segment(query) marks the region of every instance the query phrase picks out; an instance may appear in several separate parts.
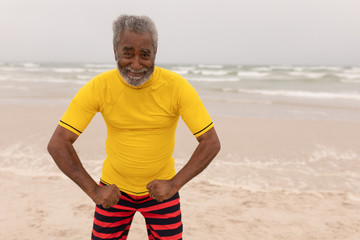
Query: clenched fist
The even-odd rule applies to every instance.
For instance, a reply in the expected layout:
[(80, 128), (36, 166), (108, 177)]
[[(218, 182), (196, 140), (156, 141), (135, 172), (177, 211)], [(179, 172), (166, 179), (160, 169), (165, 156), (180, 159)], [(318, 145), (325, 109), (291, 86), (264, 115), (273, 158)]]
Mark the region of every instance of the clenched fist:
[(161, 202), (170, 198), (178, 192), (178, 190), (175, 186), (171, 180), (153, 180), (152, 182), (148, 183), (146, 187), (149, 191), (149, 195), (153, 198), (159, 202)]
[(102, 205), (105, 208), (109, 208), (114, 205), (119, 201), (121, 194), (120, 190), (118, 188), (115, 184), (110, 184), (112, 185), (98, 186), (94, 193), (92, 198), (94, 202), (98, 205)]

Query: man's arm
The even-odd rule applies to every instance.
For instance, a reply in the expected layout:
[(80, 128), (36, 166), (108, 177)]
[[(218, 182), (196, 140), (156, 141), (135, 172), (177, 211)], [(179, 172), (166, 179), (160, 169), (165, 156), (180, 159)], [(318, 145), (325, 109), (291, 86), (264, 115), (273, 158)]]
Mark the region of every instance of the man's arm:
[(58, 125), (55, 131), (49, 142), (48, 146), (48, 150), (50, 154), (61, 171), (77, 184), (93, 201), (97, 204), (103, 205), (103, 207), (107, 208), (117, 203), (121, 195), (119, 190), (116, 185), (100, 186), (96, 183), (84, 168), (73, 146), (73, 144), (78, 137), (76, 134)]
[(190, 159), (184, 167), (170, 180), (155, 180), (151, 182), (147, 185), (147, 189), (149, 190), (149, 194), (155, 199), (160, 202), (167, 199), (172, 197), (183, 186), (194, 177), (203, 171), (210, 163), (220, 150), (220, 143), (214, 127), (207, 132), (196, 138), (199, 143), (193, 154)]

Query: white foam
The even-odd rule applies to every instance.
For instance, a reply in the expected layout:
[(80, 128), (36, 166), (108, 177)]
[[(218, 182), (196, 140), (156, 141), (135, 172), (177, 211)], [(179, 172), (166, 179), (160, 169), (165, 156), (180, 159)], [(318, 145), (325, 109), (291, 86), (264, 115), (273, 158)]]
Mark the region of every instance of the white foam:
[(267, 67), (263, 66), (265, 67), (256, 67), (252, 69), (256, 71), (259, 72), (270, 72), (272, 70), (271, 67)]
[(55, 68), (51, 69), (55, 72), (60, 73), (71, 73), (76, 72), (74, 73), (85, 72), (86, 70), (87, 69), (80, 68)]
[(341, 71), (342, 69), (341, 67), (331, 66), (308, 66), (305, 68), (310, 70), (317, 71)]
[(115, 68), (115, 65), (113, 64), (85, 64), (85, 67), (90, 68), (106, 68), (111, 69)]
[[(330, 159), (345, 161), (357, 160), (360, 156), (354, 152), (352, 151), (348, 151), (340, 153), (333, 148), (328, 147), (323, 145), (316, 145), (317, 149), (316, 150), (308, 160), (310, 163), (322, 161), (323, 160), (327, 161)], [(333, 167), (338, 167), (334, 165), (333, 165)], [(329, 163), (332, 164), (334, 163)]]
[[(269, 101), (254, 99), (248, 99), (240, 98), (242, 99), (228, 98), (224, 98), (226, 99), (222, 99), (222, 101), (230, 103), (234, 103), (251, 104), (258, 104), (271, 105), (274, 103), (270, 101)], [(213, 99), (215, 98), (210, 98)]]
[(66, 79), (58, 78), (60, 79), (54, 78), (16, 78), (18, 79), (14, 79), (11, 81), (18, 82), (36, 83), (57, 83), (68, 83), (84, 85), (84, 84), (88, 82), (86, 81), (75, 79)]
[(77, 78), (83, 80), (89, 80), (93, 78), (92, 76), (86, 75), (77, 75)]
[(287, 73), (292, 76), (303, 76), (306, 74), (304, 72), (294, 71)]
[(308, 78), (316, 79), (317, 78), (321, 78), (325, 76), (325, 73), (307, 73), (304, 75)]
[(239, 81), (239, 79), (235, 77), (218, 78), (204, 77), (194, 77), (190, 76), (186, 78), (190, 81), (205, 82), (235, 82)]
[(264, 77), (269, 75), (269, 73), (258, 72), (248, 71), (241, 71), (236, 74), (240, 77), (247, 77), (251, 78), (254, 77), (252, 78)]
[(202, 70), (200, 71), (202, 75), (210, 75), (219, 76), (223, 76), (228, 74), (228, 71), (222, 71), (218, 70), (214, 71), (208, 70)]
[(184, 70), (176, 69), (171, 70), (181, 75), (184, 75), (189, 74), (189, 70)]
[(41, 68), (25, 68), (24, 70), (27, 72), (41, 72), (45, 71), (45, 69)]
[(339, 73), (335, 74), (335, 75), (341, 78), (349, 79), (351, 80), (356, 79), (360, 80), (360, 73)]
[[(97, 69), (91, 68), (93, 69), (89, 69), (86, 71), (93, 73), (101, 73), (111, 70), (111, 69), (99, 69), (101, 68)], [(113, 69), (115, 68), (111, 68)]]
[[(48, 153), (39, 148), (37, 144), (32, 145), (26, 142), (19, 142), (15, 144), (2, 148), (0, 152), (0, 171), (5, 171), (20, 175), (33, 176), (61, 176), (63, 175), (58, 168)], [(100, 177), (102, 165), (102, 158), (94, 159), (89, 159), (84, 156), (80, 156), (83, 160), (83, 165), (89, 172), (92, 176), (96, 176)], [(33, 138), (37, 138), (37, 136), (33, 134), (28, 140)]]
[(192, 66), (175, 66), (173, 67), (170, 68), (174, 71), (177, 70), (184, 70), (188, 71), (195, 70), (196, 68)]
[(242, 93), (255, 94), (265, 95), (272, 96), (282, 96), (291, 97), (304, 98), (325, 99), (339, 99), (360, 100), (360, 93), (354, 92), (343, 93), (321, 92), (298, 91), (294, 90), (256, 90), (242, 89), (238, 89), (238, 92)]
[(269, 67), (273, 70), (290, 70), (294, 68), (293, 66), (287, 65), (289, 66), (285, 65), (280, 66), (282, 65), (275, 66), (277, 65), (273, 65)]
[(22, 65), (27, 68), (37, 68), (41, 66), (39, 64), (28, 62), (30, 63), (23, 63)]
[(292, 71), (288, 73), (291, 76), (304, 76), (304, 77), (313, 79), (320, 78), (324, 77), (326, 74), (324, 73), (316, 73), (312, 72), (298, 71)]
[(199, 64), (198, 67), (201, 68), (211, 68), (220, 69), (224, 67), (223, 65), (211, 65)]

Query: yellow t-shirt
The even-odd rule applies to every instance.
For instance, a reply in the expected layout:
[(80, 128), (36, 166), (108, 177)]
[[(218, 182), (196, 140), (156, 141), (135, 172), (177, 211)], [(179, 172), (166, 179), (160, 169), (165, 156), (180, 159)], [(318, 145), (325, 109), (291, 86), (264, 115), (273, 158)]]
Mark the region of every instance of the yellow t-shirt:
[(126, 83), (119, 73), (117, 69), (111, 70), (98, 75), (81, 88), (69, 105), (59, 124), (63, 127), (79, 135), (83, 132), (95, 114), (101, 112), (107, 127), (106, 152), (107, 156), (104, 161), (101, 180), (109, 184), (116, 184), (120, 190), (135, 195), (143, 195), (147, 193), (146, 184), (155, 179), (170, 179), (175, 175), (174, 160), (172, 156), (175, 143), (175, 131), (180, 115), (196, 138), (213, 127), (212, 121), (194, 88), (182, 77), (176, 73), (155, 66), (154, 73), (146, 83), (139, 87), (134, 87)]

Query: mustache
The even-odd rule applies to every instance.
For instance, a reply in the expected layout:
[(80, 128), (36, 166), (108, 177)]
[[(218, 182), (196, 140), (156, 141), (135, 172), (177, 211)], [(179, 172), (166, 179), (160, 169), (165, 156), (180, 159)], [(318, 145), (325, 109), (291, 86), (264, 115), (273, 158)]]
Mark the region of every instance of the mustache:
[(138, 70), (134, 69), (130, 66), (126, 66), (124, 69), (131, 72), (136, 73), (146, 73), (149, 69), (143, 66), (142, 68)]

